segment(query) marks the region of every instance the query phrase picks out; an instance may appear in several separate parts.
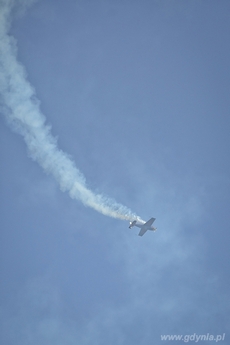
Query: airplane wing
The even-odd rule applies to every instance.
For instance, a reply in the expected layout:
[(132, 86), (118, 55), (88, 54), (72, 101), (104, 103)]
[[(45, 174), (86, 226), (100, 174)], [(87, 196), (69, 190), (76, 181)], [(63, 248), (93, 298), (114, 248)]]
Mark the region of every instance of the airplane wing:
[(144, 224), (143, 225), (141, 228), (141, 229), (138, 235), (141, 236), (143, 236), (148, 229), (150, 229), (152, 224), (155, 220), (155, 218), (152, 218), (150, 219)]
[(141, 236), (143, 236), (148, 229), (149, 228), (146, 228), (143, 226), (140, 231), (138, 235)]
[(148, 220), (143, 226), (144, 226), (148, 227), (146, 228), (151, 227), (152, 223), (154, 222), (156, 218), (152, 218)]

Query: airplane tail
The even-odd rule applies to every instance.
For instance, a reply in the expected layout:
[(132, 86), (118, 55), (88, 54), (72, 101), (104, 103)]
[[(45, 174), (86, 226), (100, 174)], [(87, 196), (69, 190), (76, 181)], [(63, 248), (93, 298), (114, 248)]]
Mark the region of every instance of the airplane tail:
[(135, 225), (137, 221), (132, 221), (134, 222), (130, 222), (129, 228), (131, 229), (134, 225), (135, 227)]

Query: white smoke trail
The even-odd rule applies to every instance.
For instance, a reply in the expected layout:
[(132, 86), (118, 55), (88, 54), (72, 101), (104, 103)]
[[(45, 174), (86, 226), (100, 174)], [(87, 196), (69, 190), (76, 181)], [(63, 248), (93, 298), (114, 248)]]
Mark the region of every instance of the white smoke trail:
[[(30, 157), (39, 163), (42, 168), (48, 173), (52, 174), (59, 184), (62, 191), (67, 191), (71, 198), (80, 200), (86, 206), (91, 207), (102, 214), (116, 218), (129, 220), (140, 219), (140, 218), (123, 205), (119, 204), (108, 198), (98, 194), (93, 193), (86, 185), (85, 178), (77, 168), (69, 156), (58, 148), (56, 141), (51, 134), (50, 127), (45, 124), (46, 120), (39, 107), (39, 102), (36, 97), (34, 90), (27, 80), (24, 67), (16, 59), (17, 52), (15, 39), (8, 34), (10, 26), (10, 20), (11, 12), (16, 2), (13, 0), (0, 0), (0, 79), (1, 109), (6, 118), (8, 123), (13, 130), (22, 135), (26, 143)], [(32, 1), (20, 0), (23, 5), (27, 4)]]

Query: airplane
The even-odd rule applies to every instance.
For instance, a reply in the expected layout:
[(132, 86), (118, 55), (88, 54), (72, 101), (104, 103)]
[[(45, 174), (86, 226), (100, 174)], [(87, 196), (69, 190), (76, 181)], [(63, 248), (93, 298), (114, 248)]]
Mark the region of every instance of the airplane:
[(130, 223), (129, 227), (130, 229), (135, 226), (140, 228), (141, 229), (138, 235), (141, 236), (143, 236), (147, 230), (156, 231), (157, 229), (158, 228), (154, 228), (152, 225), (156, 218), (151, 218), (146, 222), (142, 222), (138, 220), (135, 220), (131, 222)]

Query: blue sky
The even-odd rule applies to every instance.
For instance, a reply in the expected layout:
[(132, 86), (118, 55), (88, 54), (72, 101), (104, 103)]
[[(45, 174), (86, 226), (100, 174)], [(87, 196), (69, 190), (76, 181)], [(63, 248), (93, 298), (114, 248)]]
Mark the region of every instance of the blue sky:
[[(68, 154), (85, 177), (89, 188), (117, 201), (145, 219), (156, 217), (157, 233), (148, 232), (142, 237), (137, 237), (138, 229), (128, 229), (128, 222), (104, 216), (61, 191), (52, 174), (48, 174), (33, 160), (23, 139), (7, 123), (12, 110), (2, 95), (0, 136), (1, 144), (1, 276), (0, 293), (1, 343), (6, 345), (17, 344), (84, 345), (95, 344), (162, 344), (161, 334), (226, 334), (223, 344), (227, 344), (229, 337), (229, 220), (230, 162), (229, 158), (230, 60), (229, 36), (230, 32), (230, 1), (183, 1), (171, 1), (39, 0), (22, 13), (17, 7), (11, 15), (13, 19), (9, 32), (17, 41), (17, 61), (25, 67), (28, 82), (35, 91), (41, 109), (61, 150)], [(1, 2), (1, 12), (11, 2), (5, 0)], [(1, 76), (10, 72), (1, 63)], [(14, 99), (14, 92), (8, 94)], [(26, 1), (20, 1), (25, 7)]]

